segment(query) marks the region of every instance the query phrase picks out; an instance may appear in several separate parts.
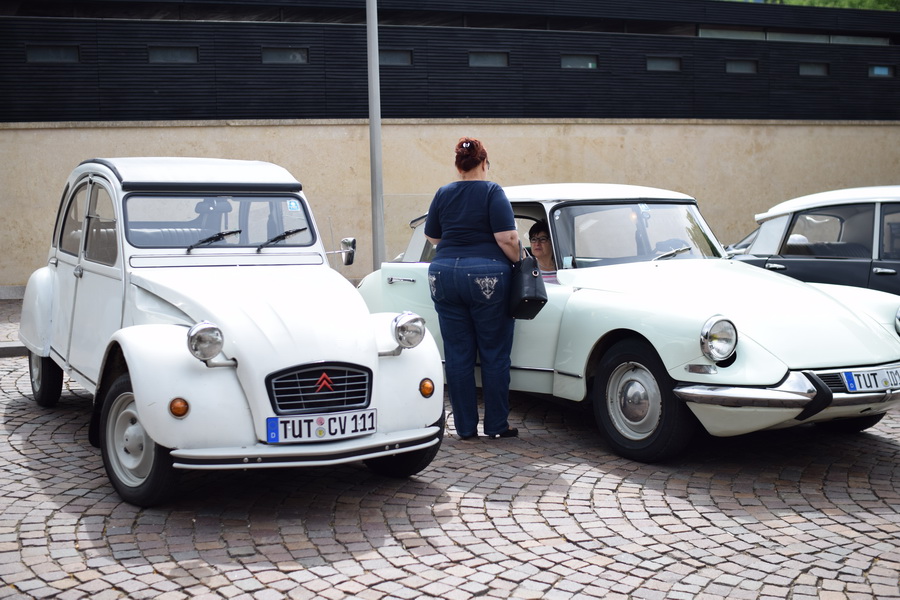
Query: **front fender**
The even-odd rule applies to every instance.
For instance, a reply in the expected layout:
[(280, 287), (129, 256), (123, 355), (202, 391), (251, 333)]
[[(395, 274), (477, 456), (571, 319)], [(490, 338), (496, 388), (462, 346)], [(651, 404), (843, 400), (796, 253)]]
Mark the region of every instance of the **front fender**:
[(56, 272), (48, 267), (43, 267), (32, 273), (27, 283), (22, 305), (21, 318), (19, 328), (19, 339), (28, 350), (37, 355), (45, 357), (50, 355), (52, 325), (53, 321), (56, 280)]
[(699, 341), (704, 319), (687, 317), (665, 309), (665, 302), (657, 298), (642, 298), (618, 293), (593, 290), (578, 290), (569, 300), (561, 325), (555, 368), (558, 374), (554, 386), (554, 395), (579, 400), (585, 397), (590, 359), (594, 350), (611, 331), (619, 335), (624, 331), (632, 331), (648, 340), (657, 352), (670, 376), (675, 380), (715, 384), (728, 383), (736, 385), (774, 384), (781, 380), (787, 372), (787, 366), (749, 337), (739, 332), (737, 360), (731, 367), (719, 369), (715, 376), (687, 372), (686, 364), (713, 364), (702, 355)]
[[(396, 313), (377, 313), (370, 316), (370, 320), (380, 356), (373, 391), (373, 403), (379, 410), (380, 429), (387, 431), (397, 431), (422, 428), (434, 424), (443, 412), (444, 404), (443, 394), (444, 388), (443, 365), (435, 339), (427, 329), (425, 337), (418, 346), (395, 353), (397, 345), (391, 334), (391, 323)], [(426, 399), (419, 391), (419, 383), (426, 378), (431, 379), (435, 387), (434, 394)]]
[[(111, 340), (120, 346), (130, 375), (137, 408), (143, 426), (156, 443), (170, 449), (252, 445), (257, 442), (251, 413), (234, 367), (208, 367), (190, 354), (187, 345), (187, 327), (177, 325), (154, 324), (129, 327), (117, 331)], [(189, 401), (190, 409), (186, 417), (176, 418), (168, 411), (169, 402), (178, 396)]]

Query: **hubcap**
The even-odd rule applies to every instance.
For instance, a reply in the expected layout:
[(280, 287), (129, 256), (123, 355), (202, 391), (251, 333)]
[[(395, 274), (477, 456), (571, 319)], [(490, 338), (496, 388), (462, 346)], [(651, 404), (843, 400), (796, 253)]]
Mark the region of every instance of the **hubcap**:
[(31, 352), (30, 357), (30, 376), (33, 390), (39, 390), (42, 378), (41, 363), (41, 357)]
[(114, 471), (120, 480), (127, 485), (134, 487), (143, 483), (151, 471), (153, 465), (155, 445), (141, 424), (136, 409), (133, 394), (125, 393), (116, 398), (110, 412), (107, 433), (108, 451)]
[(612, 372), (606, 390), (607, 408), (612, 424), (621, 435), (630, 440), (639, 441), (647, 438), (655, 432), (660, 420), (662, 411), (662, 397), (659, 386), (654, 376), (645, 366), (635, 362), (628, 362), (620, 365)]
[(629, 381), (622, 387), (620, 398), (620, 409), (624, 418), (631, 422), (637, 422), (645, 418), (649, 410), (649, 400), (646, 388), (639, 381)]

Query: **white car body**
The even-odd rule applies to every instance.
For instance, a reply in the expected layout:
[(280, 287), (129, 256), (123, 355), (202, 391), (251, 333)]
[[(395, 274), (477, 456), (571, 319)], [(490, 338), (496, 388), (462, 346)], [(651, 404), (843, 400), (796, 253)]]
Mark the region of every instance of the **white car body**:
[[(333, 465), (360, 460), (384, 475), (408, 476), (426, 467), (441, 445), (444, 418), (442, 365), (436, 343), (415, 314), (371, 313), (352, 284), (328, 265), (328, 257), (299, 182), (283, 168), (264, 162), (177, 158), (122, 158), (86, 160), (71, 173), (62, 200), (47, 266), (33, 273), (26, 288), (19, 335), (30, 354), (32, 384), (38, 404), (50, 407), (58, 401), (63, 372), (95, 395), (90, 441), (100, 446), (110, 479), (123, 499), (145, 507), (163, 501), (174, 490), (177, 469), (235, 469)], [(208, 356), (194, 354), (187, 343), (193, 326), (207, 322), (213, 338), (197, 337)], [(224, 229), (241, 229), (212, 242), (189, 246)], [(290, 234), (267, 245), (263, 242), (290, 227)], [(353, 240), (346, 239), (343, 254), (352, 256)]]
[[(514, 208), (522, 241), (534, 219), (548, 220), (560, 285), (547, 284), (549, 301), (534, 320), (516, 322), (512, 356), (511, 389), (594, 403), (596, 418), (616, 451), (624, 456), (647, 461), (671, 457), (684, 447), (696, 422), (712, 435), (729, 436), (808, 423), (833, 422), (834, 428), (861, 429), (875, 423), (890, 408), (900, 403), (900, 343), (897, 330), (898, 300), (892, 295), (857, 288), (806, 284), (730, 260), (701, 217), (694, 198), (667, 190), (610, 184), (547, 184), (504, 188)], [(411, 310), (424, 316), (436, 339), (441, 336), (427, 286), (427, 268), (433, 249), (423, 236), (420, 218), (406, 253), (365, 278), (358, 287), (372, 310)], [(706, 324), (724, 318), (736, 327), (737, 343), (732, 356), (718, 361), (704, 354), (701, 341)], [(896, 378), (866, 391), (848, 391), (842, 373)]]

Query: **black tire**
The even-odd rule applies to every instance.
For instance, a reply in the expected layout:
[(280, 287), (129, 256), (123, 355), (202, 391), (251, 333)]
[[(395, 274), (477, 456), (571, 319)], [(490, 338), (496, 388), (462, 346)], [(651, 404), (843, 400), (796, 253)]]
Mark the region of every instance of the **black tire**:
[(615, 344), (602, 359), (593, 390), (593, 405), (596, 421), (615, 452), (626, 458), (643, 462), (654, 462), (674, 457), (687, 446), (696, 431), (697, 423), (687, 406), (674, 395), (674, 381), (669, 377), (653, 347), (645, 341), (638, 339), (626, 339)]
[(418, 473), (427, 468), (439, 451), (444, 436), (445, 420), (445, 415), (443, 412), (440, 419), (436, 424), (440, 427), (437, 443), (427, 448), (399, 454), (368, 459), (362, 462), (373, 472), (382, 476), (394, 478), (407, 478)]
[(881, 421), (884, 417), (885, 413), (873, 415), (868, 415), (860, 417), (848, 418), (830, 421), (817, 422), (815, 425), (828, 433), (849, 434), (858, 433), (875, 425)]
[(63, 384), (63, 370), (50, 358), (37, 355), (29, 351), (29, 371), (34, 400), (40, 406), (50, 408), (56, 406), (60, 398)]
[(128, 503), (141, 507), (151, 507), (164, 501), (174, 492), (178, 482), (178, 473), (174, 468), (172, 459), (168, 450), (158, 445), (151, 439), (142, 426), (137, 412), (129, 374), (125, 373), (117, 378), (108, 390), (103, 399), (99, 429), (101, 454), (108, 477), (119, 496)]

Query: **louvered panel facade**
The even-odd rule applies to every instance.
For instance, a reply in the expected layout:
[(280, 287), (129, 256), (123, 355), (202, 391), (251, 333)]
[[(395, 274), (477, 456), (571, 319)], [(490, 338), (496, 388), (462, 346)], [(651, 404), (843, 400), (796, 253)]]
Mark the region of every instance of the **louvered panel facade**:
[[(103, 120), (137, 120), (136, 115), (141, 115), (140, 120), (177, 120), (205, 118), (216, 105), (215, 24), (173, 22), (169, 23), (120, 21), (108, 26), (102, 25), (97, 28), (97, 71), (101, 105), (100, 109)], [(197, 62), (151, 62), (150, 53), (155, 50), (196, 52)]]
[[(274, 24), (246, 24), (239, 27), (218, 28), (216, 32), (216, 114), (223, 118), (246, 119), (283, 119), (328, 118), (330, 114), (325, 89), (325, 41), (327, 33), (318, 25), (278, 23)], [(264, 50), (296, 50), (306, 54), (307, 63), (264, 63), (262, 54)]]
[(368, 114), (368, 79), (366, 30), (364, 26), (350, 25), (327, 25), (323, 27), (325, 86), (323, 92), (326, 98), (328, 114), (328, 118), (366, 118)]
[[(602, 19), (610, 29), (676, 31), (678, 35), (592, 31), (393, 25), (379, 27), (380, 48), (411, 52), (412, 64), (380, 67), (382, 116), (386, 118), (603, 118), (889, 120), (900, 119), (900, 46), (717, 39), (683, 34), (708, 25), (790, 27), (857, 35), (869, 30), (888, 40), (900, 35), (900, 16), (886, 13), (773, 6), (742, 6), (730, 2), (687, 1), (676, 10), (666, 2), (593, 2), (571, 0), (549, 4), (500, 2), (489, 7), (495, 16), (486, 15), (483, 5), (468, 2), (453, 7), (463, 23), (491, 22), (506, 5), (519, 7), (509, 20), (572, 19)], [(287, 21), (310, 9), (309, 19), (320, 16), (340, 20), (365, 6), (361, 1), (210, 4), (207, 16), (253, 16), (271, 21), (179, 20), (173, 16), (198, 18), (205, 4), (179, 10), (165, 2), (158, 10), (169, 18), (136, 20), (80, 18), (0, 17), (0, 121), (186, 120), (367, 118), (368, 114), (368, 68), (365, 24)], [(430, 22), (428, 15), (453, 20), (442, 3), (393, 1), (378, 3), (393, 21)], [(65, 64), (29, 63), (27, 54), (31, 46), (78, 46), (77, 62)], [(196, 53), (196, 62), (153, 62), (153, 49), (180, 48)], [(263, 61), (264, 50), (302, 49), (306, 62), (281, 64)], [(471, 52), (505, 53), (508, 65), (478, 67), (468, 64)], [(562, 68), (561, 59), (565, 55), (597, 55), (596, 69)], [(727, 73), (728, 60), (756, 60), (756, 73)], [(648, 59), (668, 59), (681, 64), (676, 71), (648, 71)], [(826, 76), (802, 74), (801, 65), (826, 65)], [(889, 76), (870, 77), (872, 67), (891, 70)], [(129, 2), (111, 1), (123, 13)]]
[[(69, 119), (71, 115), (81, 115), (84, 120), (99, 120), (101, 115), (96, 65), (97, 61), (96, 23), (84, 23), (75, 29), (66, 21), (46, 20), (29, 20), (4, 22), (0, 20), (0, 109), (0, 121), (56, 121)], [(77, 63), (39, 64), (28, 63), (26, 52), (29, 45), (48, 44), (77, 48), (78, 59)]]

